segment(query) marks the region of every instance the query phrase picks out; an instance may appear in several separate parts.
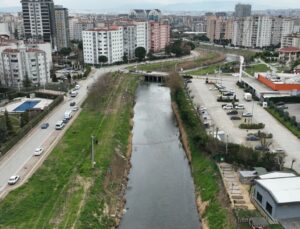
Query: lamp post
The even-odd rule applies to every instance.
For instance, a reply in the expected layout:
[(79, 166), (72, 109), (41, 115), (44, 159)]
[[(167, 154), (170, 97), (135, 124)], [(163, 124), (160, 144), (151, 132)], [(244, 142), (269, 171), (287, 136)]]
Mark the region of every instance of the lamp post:
[(94, 157), (94, 137), (92, 134), (91, 138), (92, 142), (91, 155), (92, 167), (93, 169), (95, 164)]

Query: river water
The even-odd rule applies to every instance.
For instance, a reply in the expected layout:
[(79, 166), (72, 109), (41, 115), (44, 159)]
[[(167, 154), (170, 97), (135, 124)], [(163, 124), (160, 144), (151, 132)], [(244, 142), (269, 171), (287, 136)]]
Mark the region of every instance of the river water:
[(133, 149), (131, 161), (132, 167), (129, 175), (129, 179), (126, 197), (126, 212), (120, 224), (119, 228), (124, 229), (199, 229), (200, 225), (195, 203), (194, 186), (191, 175), (190, 168), (179, 138), (179, 132), (171, 107), (170, 90), (165, 87), (161, 87), (157, 84), (145, 84), (139, 86), (136, 96), (136, 104), (134, 110)]

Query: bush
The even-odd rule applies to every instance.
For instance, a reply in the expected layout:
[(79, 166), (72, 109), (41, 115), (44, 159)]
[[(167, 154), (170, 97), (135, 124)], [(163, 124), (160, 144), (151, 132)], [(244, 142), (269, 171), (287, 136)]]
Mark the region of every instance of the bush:
[(240, 124), (239, 128), (244, 129), (263, 129), (265, 126), (266, 125), (262, 123), (254, 124), (256, 123), (251, 124), (247, 124), (244, 123)]

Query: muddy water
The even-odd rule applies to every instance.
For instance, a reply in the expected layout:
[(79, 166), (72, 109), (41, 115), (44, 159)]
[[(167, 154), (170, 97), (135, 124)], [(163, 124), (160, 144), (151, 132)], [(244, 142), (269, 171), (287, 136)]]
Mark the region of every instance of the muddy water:
[(132, 166), (129, 177), (128, 187), (126, 195), (126, 212), (120, 224), (119, 228), (124, 229), (200, 229), (198, 214), (195, 205), (194, 187), (187, 158), (186, 157), (179, 138), (179, 131), (177, 127), (171, 107), (170, 89), (154, 84), (144, 84), (139, 87), (136, 96), (136, 105), (134, 111), (133, 148), (132, 156), (131, 160)]

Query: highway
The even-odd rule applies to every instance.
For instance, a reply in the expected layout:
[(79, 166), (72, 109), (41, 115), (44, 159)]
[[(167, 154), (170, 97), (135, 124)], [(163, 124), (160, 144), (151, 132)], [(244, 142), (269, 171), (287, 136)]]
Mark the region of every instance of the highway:
[[(43, 162), (51, 152), (55, 146), (63, 136), (67, 129), (76, 118), (80, 111), (80, 109), (65, 127), (63, 130), (55, 130), (55, 126), (56, 122), (62, 120), (66, 111), (71, 109), (70, 102), (75, 101), (77, 106), (78, 106), (86, 99), (88, 92), (87, 88), (91, 86), (95, 81), (106, 73), (125, 69), (127, 67), (137, 65), (135, 64), (130, 64), (126, 65), (123, 65), (107, 67), (99, 69), (94, 69), (89, 78), (79, 82), (80, 88), (76, 98), (65, 97), (64, 101), (59, 105), (33, 129), (5, 155), (1, 158), (0, 165), (0, 199), (5, 197), (9, 191), (18, 187), (24, 183), (37, 169)], [(14, 175), (20, 175), (21, 177), (20, 181), (15, 186), (7, 186), (8, 178)], [(35, 149), (43, 146), (44, 150), (42, 155), (38, 157), (33, 156)], [(194, 52), (189, 56), (180, 59), (192, 59), (198, 57), (200, 53)], [(49, 127), (46, 129), (41, 129), (41, 123), (49, 123)], [(164, 62), (174, 60), (174, 59), (168, 59), (150, 62), (152, 63), (159, 62)]]

